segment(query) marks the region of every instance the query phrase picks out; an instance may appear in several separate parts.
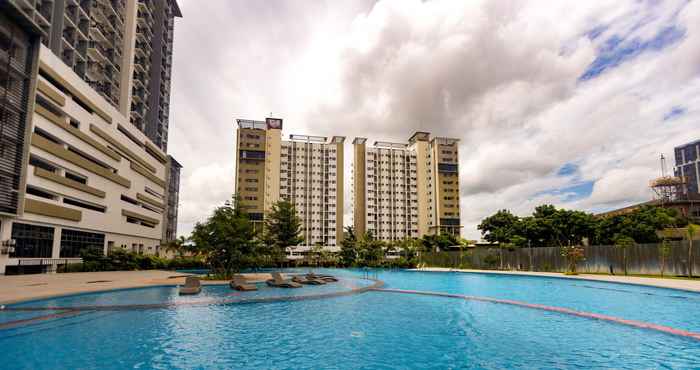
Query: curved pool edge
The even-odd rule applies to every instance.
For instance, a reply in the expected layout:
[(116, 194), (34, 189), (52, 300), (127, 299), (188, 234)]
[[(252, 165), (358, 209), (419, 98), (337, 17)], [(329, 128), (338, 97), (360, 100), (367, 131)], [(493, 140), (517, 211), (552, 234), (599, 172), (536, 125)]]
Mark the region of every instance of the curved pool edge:
[(371, 291), (379, 292), (417, 295), (437, 297), (458, 299), (508, 305), (562, 314), (612, 323), (640, 329), (651, 330), (665, 334), (677, 336), (700, 341), (700, 333), (675, 328), (667, 326), (640, 321), (621, 318), (602, 314), (598, 314), (590, 312), (574, 310), (562, 307), (537, 304), (513, 300), (476, 296), (427, 291), (396, 289), (389, 289), (375, 288)]
[[(332, 298), (363, 293), (372, 290), (384, 287), (384, 282), (380, 280), (371, 278), (359, 279), (372, 281), (371, 285), (359, 287), (355, 287), (340, 291), (302, 295), (260, 297), (225, 299), (212, 299), (199, 301), (181, 302), (171, 302), (140, 304), (116, 305), (60, 306), (30, 307), (8, 307), (4, 305), (0, 308), (0, 312), (53, 311), (108, 311), (129, 310), (152, 309), (170, 308), (192, 306), (262, 303), (309, 300)], [(95, 291), (73, 294), (63, 295), (59, 297), (70, 297), (100, 293), (107, 293), (117, 291), (122, 291), (155, 288), (162, 287), (172, 287), (175, 285), (155, 285), (153, 286), (145, 286), (133, 288), (124, 288), (105, 290), (99, 292)], [(46, 299), (31, 299), (33, 300), (20, 303), (27, 303), (44, 300)], [(222, 283), (206, 284), (208, 285), (225, 285), (227, 282)], [(0, 324), (1, 329), (3, 324)]]
[[(424, 269), (406, 269), (403, 271), (412, 272), (435, 273), (455, 273), (481, 275), (512, 276), (516, 276), (536, 278), (546, 278), (570, 280), (579, 280), (613, 284), (638, 286), (672, 290), (691, 293), (700, 294), (700, 280), (696, 281), (692, 280), (680, 280), (629, 276), (605, 275), (600, 275), (601, 279), (596, 275), (585, 274), (579, 275), (566, 275), (562, 273), (541, 272), (519, 271), (487, 270), (457, 269), (439, 268), (428, 268)], [(697, 285), (696, 286), (682, 287), (667, 284), (669, 281), (680, 282)], [(653, 281), (626, 281), (614, 280), (617, 278), (632, 279), (653, 279)]]

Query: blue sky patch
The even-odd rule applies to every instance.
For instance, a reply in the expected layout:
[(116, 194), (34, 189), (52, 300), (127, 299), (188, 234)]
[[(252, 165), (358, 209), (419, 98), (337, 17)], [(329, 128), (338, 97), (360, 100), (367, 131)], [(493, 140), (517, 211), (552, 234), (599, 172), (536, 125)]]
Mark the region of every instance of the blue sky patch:
[(568, 162), (570, 163), (566, 163), (556, 172), (557, 176), (567, 176), (572, 175), (578, 172), (578, 165)]
[(594, 40), (596, 39), (604, 32), (608, 29), (608, 25), (600, 25), (595, 27), (587, 32), (586, 31), (586, 35), (590, 40)]
[(554, 195), (563, 196), (562, 201), (565, 202), (569, 202), (578, 200), (586, 198), (590, 196), (592, 192), (595, 181), (585, 181), (555, 189), (546, 190), (535, 194), (535, 196), (550, 195)]
[(673, 106), (670, 111), (663, 115), (663, 121), (667, 121), (672, 120), (680, 116), (684, 115), (687, 111), (686, 107), (680, 106)]
[[(606, 39), (598, 49), (598, 55), (584, 73), (579, 77), (579, 81), (584, 81), (592, 79), (598, 76), (608, 70), (616, 67), (627, 61), (635, 58), (646, 51), (659, 51), (681, 40), (685, 35), (685, 29), (675, 25), (671, 25), (661, 29), (652, 37), (646, 40), (636, 37), (629, 39), (625, 36), (613, 35)], [(592, 33), (597, 38), (602, 31)], [(588, 37), (591, 38), (590, 30)]]

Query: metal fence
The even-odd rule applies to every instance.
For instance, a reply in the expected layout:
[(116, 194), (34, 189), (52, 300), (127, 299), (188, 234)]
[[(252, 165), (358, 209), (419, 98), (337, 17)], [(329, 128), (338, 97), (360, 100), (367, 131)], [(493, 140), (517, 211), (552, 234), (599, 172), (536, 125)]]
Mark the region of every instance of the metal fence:
[[(483, 269), (528, 270), (541, 271), (564, 272), (568, 269), (565, 258), (561, 256), (561, 249), (557, 247), (537, 247), (535, 248), (518, 248), (513, 250), (493, 248), (476, 248), (466, 249), (462, 252), (454, 251), (431, 253), (424, 253), (419, 260), (429, 266)], [(584, 247), (585, 260), (578, 263), (577, 270), (582, 273), (608, 273), (623, 274), (623, 250), (614, 246), (604, 245), (602, 246), (588, 246)], [(656, 275), (661, 274), (661, 261), (660, 244), (639, 244), (627, 248), (626, 252), (627, 268), (629, 274), (645, 274)], [(670, 252), (666, 258), (664, 275), (688, 276), (688, 242), (684, 241), (670, 242)], [(700, 275), (700, 241), (695, 241), (693, 247), (693, 275)]]

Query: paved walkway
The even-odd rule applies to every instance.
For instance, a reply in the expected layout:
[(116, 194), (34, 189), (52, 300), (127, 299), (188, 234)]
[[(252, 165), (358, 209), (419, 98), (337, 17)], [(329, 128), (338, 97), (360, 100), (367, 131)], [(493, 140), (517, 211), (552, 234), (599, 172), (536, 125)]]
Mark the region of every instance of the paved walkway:
[(508, 275), (537, 276), (598, 281), (620, 283), (676, 289), (689, 291), (700, 292), (700, 280), (671, 279), (665, 278), (654, 278), (629, 276), (584, 274), (574, 275), (565, 275), (561, 273), (539, 272), (517, 271), (481, 270), (467, 269), (430, 268), (424, 268), (420, 270), (416, 269), (413, 271), (455, 272), (493, 274)]
[[(86, 272), (82, 273), (40, 274), (7, 276), (0, 276), (0, 304), (7, 304), (27, 300), (47, 298), (71, 294), (129, 288), (164, 285), (182, 285), (187, 275), (171, 271), (150, 270), (145, 271)], [(625, 276), (592, 275), (586, 274), (571, 276), (558, 273), (511, 271), (478, 270), (438, 268), (425, 268), (420, 271), (429, 271), (442, 272), (455, 271), (469, 273), (478, 273), (553, 277), (623, 283), (677, 289), (700, 292), (700, 281), (694, 281), (678, 279), (665, 279)], [(261, 273), (259, 274), (245, 274), (247, 279), (252, 282), (261, 282), (270, 278), (269, 274)], [(226, 284), (226, 281), (202, 281), (203, 284)]]
[[(147, 270), (149, 271), (125, 271), (43, 274), (0, 276), (0, 304), (7, 304), (21, 301), (46, 298), (71, 294), (129, 288), (164, 285), (183, 285), (187, 274), (178, 273), (173, 271)], [(269, 274), (245, 274), (248, 280), (254, 282), (263, 281), (270, 278)], [(226, 281), (202, 281), (203, 284), (226, 284)]]

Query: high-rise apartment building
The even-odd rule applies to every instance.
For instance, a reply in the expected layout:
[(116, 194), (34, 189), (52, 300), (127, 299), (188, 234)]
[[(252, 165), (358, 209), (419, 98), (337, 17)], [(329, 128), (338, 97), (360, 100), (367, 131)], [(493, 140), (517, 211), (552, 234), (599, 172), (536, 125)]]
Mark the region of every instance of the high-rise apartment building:
[(700, 185), (700, 140), (692, 142), (674, 148), (675, 161), (674, 174), (679, 177), (683, 177), (687, 185), (686, 188), (687, 194), (684, 195), (694, 199), (700, 199), (699, 193)]
[(302, 235), (306, 245), (336, 246), (342, 237), (343, 205), (343, 185), (344, 137), (336, 136), (331, 138), (305, 135), (290, 135), (289, 140), (282, 140), (282, 119), (267, 118), (266, 121), (238, 120), (236, 161), (237, 165), (236, 182), (236, 191), (242, 206), (256, 224), (261, 228), (265, 215), (276, 201), (285, 198), (294, 204), (302, 221)]
[(163, 228), (163, 235), (162, 240), (165, 242), (174, 241), (177, 237), (177, 226), (179, 202), (180, 176), (180, 172), (182, 168), (181, 164), (175, 160), (172, 156), (168, 155), (166, 167), (166, 178), (167, 178), (165, 195), (167, 199), (164, 220), (165, 224)]
[(174, 18), (182, 16), (176, 0), (11, 0), (38, 28), (42, 43), (47, 47), (106, 100), (123, 114), (158, 147), (165, 152), (167, 147), (174, 22)]
[(431, 139), (428, 132), (416, 132), (407, 143), (375, 142), (372, 147), (367, 147), (366, 138), (356, 138), (353, 142), (353, 225), (357, 234), (369, 233), (381, 240), (397, 240), (418, 237), (428, 234), (448, 233), (458, 236), (460, 232), (458, 144), (459, 139), (436, 137)]
[[(144, 253), (158, 253), (165, 227), (174, 217), (167, 212), (171, 198), (168, 185), (175, 176), (163, 147), (130, 120), (130, 93), (135, 85), (133, 78), (137, 23), (141, 22), (137, 10), (144, 1), (130, 0), (4, 0), (0, 5), (0, 155), (0, 273), (54, 271), (58, 266), (77, 261), (84, 250), (92, 249), (104, 252), (113, 248), (124, 248)], [(157, 3), (178, 7), (172, 1)]]
[[(131, 23), (135, 21), (135, 30), (133, 24), (129, 23), (127, 29), (135, 32), (135, 41), (133, 45), (133, 67), (130, 71), (134, 82), (131, 90), (130, 115), (131, 123), (144, 132), (162, 151), (167, 151), (172, 57), (174, 33), (174, 17), (182, 17), (181, 12), (175, 0), (140, 0), (129, 2), (127, 8), (133, 13), (132, 7), (136, 8), (137, 16), (130, 18)], [(122, 98), (128, 99), (125, 93)]]

